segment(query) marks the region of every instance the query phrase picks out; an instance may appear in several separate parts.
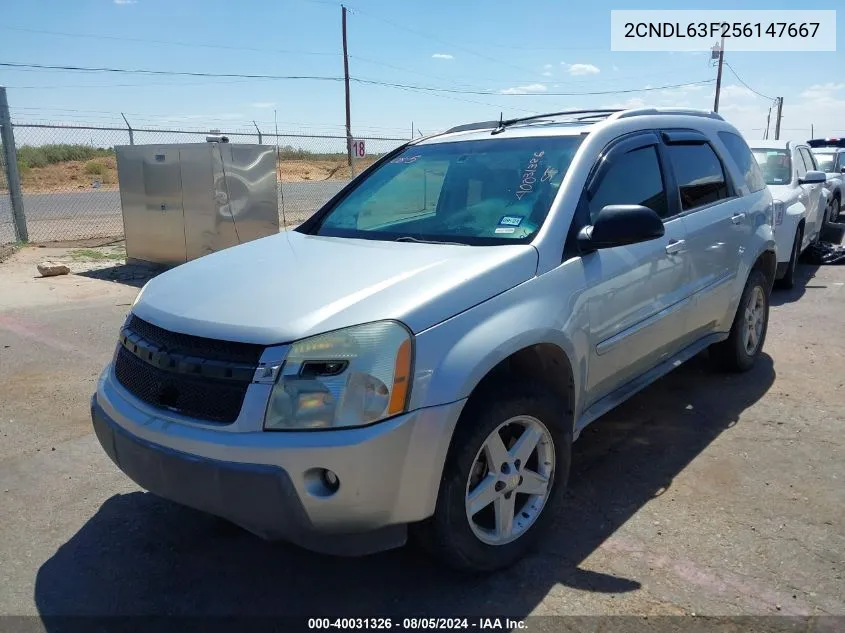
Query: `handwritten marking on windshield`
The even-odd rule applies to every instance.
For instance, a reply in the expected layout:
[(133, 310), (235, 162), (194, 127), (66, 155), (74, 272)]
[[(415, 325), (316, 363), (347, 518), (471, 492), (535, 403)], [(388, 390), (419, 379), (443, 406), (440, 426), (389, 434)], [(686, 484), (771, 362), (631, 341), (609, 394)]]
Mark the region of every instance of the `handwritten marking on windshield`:
[(518, 190), (516, 192), (516, 198), (521, 201), (525, 194), (533, 192), (534, 184), (536, 181), (535, 174), (537, 170), (540, 159), (544, 156), (544, 151), (536, 152), (529, 161), (527, 167), (523, 173), (522, 180)]
[(391, 164), (409, 164), (414, 162), (419, 159), (421, 155), (417, 155), (413, 156), (401, 156), (391, 160)]

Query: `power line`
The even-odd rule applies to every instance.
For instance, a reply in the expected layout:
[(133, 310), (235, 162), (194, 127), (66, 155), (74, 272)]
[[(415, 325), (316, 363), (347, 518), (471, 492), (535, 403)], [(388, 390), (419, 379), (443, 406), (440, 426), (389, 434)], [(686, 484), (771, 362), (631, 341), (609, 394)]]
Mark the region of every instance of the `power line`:
[[(6, 67), (96, 73), (132, 74), (163, 76), (216, 77), (225, 78), (289, 80), (306, 80), (336, 82), (344, 81), (342, 77), (312, 75), (277, 75), (230, 73), (216, 73), (193, 71), (171, 71), (144, 69), (126, 69), (106, 67), (88, 67), (23, 63), (16, 62), (0, 62), (0, 66)], [(516, 94), (511, 92), (483, 90), (469, 90), (431, 86), (422, 86), (357, 77), (349, 79), (355, 83), (430, 92), (442, 92), (458, 94), (509, 96), (590, 96), (646, 92), (713, 83), (712, 79), (674, 84), (615, 90), (572, 92), (532, 92), (525, 94)]]
[(724, 61), (724, 65), (728, 67), (731, 72), (740, 83), (749, 90), (755, 94), (764, 98), (774, 101), (776, 97), (771, 97), (755, 90), (748, 85), (737, 73), (727, 61)]
[(524, 68), (489, 56), (478, 52), (455, 43), (449, 42), (438, 37), (412, 28), (374, 14), (371, 14), (358, 8), (347, 6), (347, 8), (354, 14), (362, 15), (414, 34), (421, 37), (427, 38), (452, 48), (456, 50), (460, 50), (483, 59), (496, 63), (498, 65), (504, 65), (531, 74), (536, 74), (535, 72)]
[[(98, 34), (46, 30), (23, 27), (0, 26), (0, 29), (12, 31), (54, 36), (117, 41), (121, 43), (132, 42), (179, 46), (190, 48), (202, 48), (280, 54), (323, 56), (341, 56), (340, 52), (309, 51), (236, 46), (198, 42), (184, 42), (168, 40), (114, 36)], [(411, 73), (437, 79), (441, 78), (434, 75), (403, 67), (355, 55), (348, 55), (352, 59), (386, 67), (406, 73)], [(420, 31), (403, 26), (381, 17), (368, 14), (358, 9), (350, 9), (350, 12), (356, 13), (382, 21), (416, 34), (439, 42), (449, 46), (453, 44)], [(533, 48), (526, 48), (506, 46), (497, 46), (501, 48), (511, 48), (515, 50), (573, 50), (575, 49)], [(565, 80), (570, 84), (594, 83), (605, 79), (594, 78), (590, 80)], [(461, 48), (498, 64), (505, 64), (505, 62)], [(313, 3), (341, 7), (340, 3), (327, 1), (316, 2)], [(503, 82), (501, 78), (493, 79), (475, 76), (475, 80)], [(519, 83), (537, 81), (534, 79), (527, 80), (509, 79), (508, 82)], [(641, 74), (637, 78), (666, 74), (665, 72)], [(521, 71), (530, 72), (533, 76), (537, 72), (513, 66)]]
[(17, 86), (9, 85), (4, 86), (8, 89), (22, 90), (29, 89), (48, 89), (85, 88), (92, 88), (96, 89), (100, 88), (109, 89), (117, 87), (138, 87), (161, 86), (179, 87), (188, 86), (201, 86), (227, 84), (233, 84), (252, 83), (257, 80), (239, 79), (241, 80), (219, 81), (183, 82), (174, 81), (170, 82), (125, 83), (95, 84), (73, 84), (51, 85), (21, 85)]
[[(598, 47), (592, 48), (570, 47), (522, 47), (502, 44), (494, 42), (475, 42), (481, 46), (510, 50), (535, 51), (552, 51), (565, 52), (595, 50), (606, 51), (606, 48)], [(453, 47), (460, 48), (458, 46), (422, 32), (413, 30), (407, 27), (391, 22), (384, 18), (367, 14), (370, 17), (381, 20), (414, 33)], [(307, 4), (324, 5), (335, 7), (340, 7), (342, 3), (328, 0), (299, 0)], [(365, 14), (366, 13), (347, 4), (347, 8), (353, 13)], [(467, 51), (473, 54), (478, 54), (472, 51)]]
[(15, 68), (20, 68), (82, 72), (133, 74), (141, 74), (161, 76), (180, 76), (213, 77), (250, 79), (298, 80), (343, 81), (340, 77), (309, 75), (273, 75), (230, 73), (214, 73), (191, 71), (168, 71), (144, 69), (126, 69), (103, 67), (89, 67), (35, 64), (11, 62), (0, 62), (0, 66)]
[(573, 92), (527, 92), (519, 93), (499, 91), (483, 91), (459, 90), (437, 87), (425, 87), (359, 78), (352, 78), (351, 80), (361, 84), (376, 85), (413, 90), (462, 94), (496, 96), (529, 96), (533, 97), (556, 96), (593, 96), (647, 92), (713, 83), (714, 79), (709, 79), (693, 82), (638, 88), (613, 90)]
[(122, 42), (132, 42), (179, 46), (193, 48), (205, 48), (226, 50), (282, 54), (321, 56), (339, 56), (341, 53), (333, 52), (310, 51), (234, 46), (219, 44), (183, 42), (171, 40), (163, 40), (94, 34), (76, 33), (35, 29), (19, 27), (2, 26), (1, 29), (36, 34), (93, 39), (111, 40)]

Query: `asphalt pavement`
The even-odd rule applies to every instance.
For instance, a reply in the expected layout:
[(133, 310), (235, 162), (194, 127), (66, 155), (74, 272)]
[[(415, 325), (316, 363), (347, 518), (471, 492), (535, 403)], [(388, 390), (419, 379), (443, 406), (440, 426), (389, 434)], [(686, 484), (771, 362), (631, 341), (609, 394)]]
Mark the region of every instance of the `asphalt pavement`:
[[(318, 555), (283, 543), (266, 543), (227, 522), (165, 501), (139, 489), (109, 461), (91, 432), (88, 405), (99, 372), (112, 355), (119, 326), (143, 280), (112, 270), (88, 271), (76, 260), (65, 257), (76, 274), (54, 279), (33, 279), (35, 262), (44, 257), (63, 259), (52, 249), (25, 249), (0, 267), (0, 614), (25, 615), (48, 631), (62, 632), (60, 615), (204, 615), (392, 617), (461, 615), (525, 617), (529, 615), (640, 616), (707, 615), (802, 616), (845, 614), (845, 388), (840, 368), (845, 335), (845, 266), (800, 267), (797, 288), (773, 295), (770, 327), (763, 355), (751, 373), (733, 376), (712, 372), (703, 356), (690, 361), (587, 428), (576, 444), (567, 507), (541, 549), (506, 572), (480, 577), (464, 577), (442, 569), (412, 547), (363, 558), (344, 559)], [(553, 620), (548, 630), (620, 631), (599, 621), (576, 630), (569, 620)], [(826, 627), (795, 627), (787, 630), (842, 631), (843, 617)], [(674, 620), (678, 631), (704, 631), (685, 620)], [(772, 631), (748, 626), (719, 631)]]

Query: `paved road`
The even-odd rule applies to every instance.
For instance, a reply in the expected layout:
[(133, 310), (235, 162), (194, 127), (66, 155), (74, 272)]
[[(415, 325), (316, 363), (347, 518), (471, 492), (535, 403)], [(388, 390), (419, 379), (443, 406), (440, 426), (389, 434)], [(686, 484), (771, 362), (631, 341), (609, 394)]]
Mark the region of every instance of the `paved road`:
[[(91, 432), (87, 403), (98, 373), (113, 353), (115, 334), (141, 282), (128, 286), (80, 274), (46, 280), (31, 279), (38, 257), (55, 256), (52, 250), (26, 249), (0, 268), (0, 574), (0, 614), (61, 615), (148, 614), (380, 616), (509, 615), (632, 615), (845, 614), (845, 453), (842, 373), (835, 371), (845, 339), (845, 328), (819, 325), (840, 323), (845, 306), (845, 266), (800, 267), (800, 281), (792, 291), (775, 293), (765, 353), (753, 371), (736, 377), (715, 373), (698, 357), (590, 426), (576, 443), (567, 509), (539, 551), (500, 575), (467, 578), (441, 570), (411, 547), (362, 559), (331, 559), (282, 544), (268, 544), (225, 522), (173, 504), (139, 490), (108, 460)], [(548, 620), (551, 631), (654, 631), (631, 619), (611, 622)], [(843, 631), (835, 626), (797, 626), (784, 619), (768, 627), (722, 627), (718, 631)], [(716, 631), (692, 621), (672, 619), (664, 631)], [(63, 621), (46, 619), (42, 628), (61, 633)]]
[[(119, 190), (84, 189), (85, 190), (44, 193), (27, 193), (23, 195), (28, 228), (31, 242), (78, 239), (84, 237), (114, 236), (123, 232), (121, 211)], [(345, 181), (322, 181), (318, 182), (283, 183), (279, 202), (280, 218), (283, 210), (287, 221), (299, 223), (344, 186)], [(3, 210), (0, 206), (0, 238), (3, 237)]]

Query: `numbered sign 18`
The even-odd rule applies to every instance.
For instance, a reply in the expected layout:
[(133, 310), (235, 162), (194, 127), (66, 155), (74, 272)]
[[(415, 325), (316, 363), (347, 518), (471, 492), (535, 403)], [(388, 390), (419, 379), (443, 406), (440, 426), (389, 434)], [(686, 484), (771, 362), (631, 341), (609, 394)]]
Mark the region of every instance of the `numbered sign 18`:
[(365, 145), (365, 141), (361, 139), (355, 139), (352, 143), (352, 153), (355, 158), (364, 158), (366, 155)]

